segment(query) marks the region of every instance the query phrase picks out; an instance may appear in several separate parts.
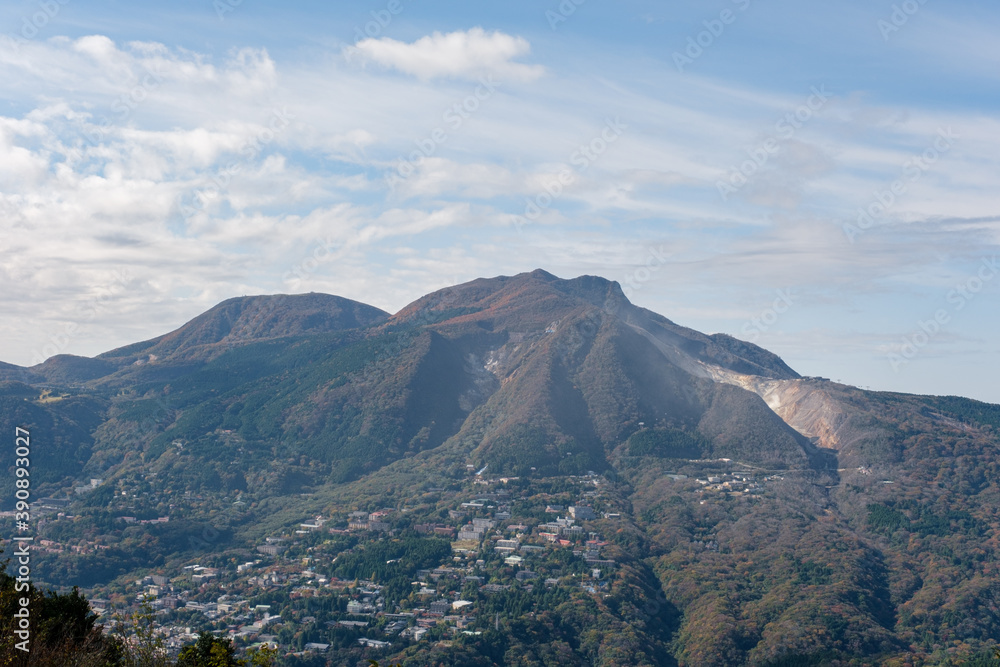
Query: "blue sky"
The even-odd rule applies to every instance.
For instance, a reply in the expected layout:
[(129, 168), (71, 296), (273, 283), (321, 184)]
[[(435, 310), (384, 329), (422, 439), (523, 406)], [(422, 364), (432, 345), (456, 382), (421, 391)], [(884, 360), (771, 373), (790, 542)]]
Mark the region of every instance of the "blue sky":
[(93, 354), (167, 331), (229, 296), (319, 291), (343, 295), (394, 311), (428, 291), (475, 278), (544, 268), (564, 278), (593, 273), (621, 282), (632, 301), (700, 331), (730, 333), (775, 351), (797, 370), (876, 389), (969, 396), (1000, 403), (999, 277), (1000, 86), (1000, 8), (984, 2), (890, 2), (794, 3), (789, 1), (458, 3), (407, 0), (355, 3), (176, 2), (161, 6), (55, 0), (3, 3), (0, 14), (0, 276), (2, 361), (28, 365), (54, 353)]

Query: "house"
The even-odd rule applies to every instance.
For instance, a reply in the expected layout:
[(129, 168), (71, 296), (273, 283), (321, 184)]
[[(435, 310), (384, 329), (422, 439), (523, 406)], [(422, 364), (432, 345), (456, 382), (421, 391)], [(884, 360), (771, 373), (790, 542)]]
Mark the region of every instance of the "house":
[(474, 540), (478, 541), (482, 539), (483, 535), (482, 531), (476, 529), (473, 524), (467, 524), (461, 528), (458, 534), (458, 540)]
[(368, 615), (375, 612), (375, 606), (369, 603), (361, 602), (354, 600), (348, 602), (346, 610), (348, 614), (361, 615)]
[(520, 546), (520, 542), (515, 539), (501, 539), (496, 542), (495, 549), (496, 551), (511, 552), (516, 551)]
[(303, 646), (305, 651), (313, 651), (321, 653), (324, 653), (328, 651), (330, 646), (329, 644), (321, 643), (307, 643)]
[(446, 600), (438, 600), (431, 603), (429, 610), (431, 614), (438, 614), (442, 615), (447, 614), (451, 607), (451, 604)]
[(510, 585), (491, 584), (487, 584), (483, 586), (479, 589), (485, 593), (491, 593), (504, 591), (509, 589)]
[(286, 546), (279, 544), (265, 544), (257, 547), (257, 551), (264, 554), (272, 556), (277, 556), (284, 552), (287, 548)]

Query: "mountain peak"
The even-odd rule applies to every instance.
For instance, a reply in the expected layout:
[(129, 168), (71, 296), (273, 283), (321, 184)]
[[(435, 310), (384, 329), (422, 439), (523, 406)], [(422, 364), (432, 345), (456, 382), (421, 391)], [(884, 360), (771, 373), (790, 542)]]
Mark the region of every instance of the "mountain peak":
[(532, 278), (539, 279), (551, 282), (560, 280), (558, 277), (540, 268), (534, 270), (527, 274), (529, 276)]
[(319, 293), (294, 295), (270, 295), (235, 297), (222, 302), (174, 331), (156, 338), (100, 354), (98, 358), (130, 362), (151, 355), (160, 358), (183, 356), (200, 356), (215, 347), (290, 336), (319, 333), (363, 327), (378, 323), (388, 318), (388, 313), (362, 303), (341, 297)]

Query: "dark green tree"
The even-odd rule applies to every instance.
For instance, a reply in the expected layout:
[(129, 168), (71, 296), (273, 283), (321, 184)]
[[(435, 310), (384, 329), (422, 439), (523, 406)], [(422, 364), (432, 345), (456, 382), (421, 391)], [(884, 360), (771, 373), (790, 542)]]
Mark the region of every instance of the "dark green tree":
[[(0, 563), (0, 664), (4, 667), (52, 666), (65, 667), (117, 667), (122, 664), (120, 647), (117, 641), (103, 636), (101, 627), (96, 625), (97, 617), (92, 612), (86, 599), (75, 589), (69, 594), (41, 591), (29, 584), (19, 591), (17, 579), (7, 574), (8, 560)], [(28, 651), (19, 650), (17, 644), (25, 640), (14, 632), (21, 629), (21, 619), (15, 614), (21, 614), (23, 600), (27, 600)]]

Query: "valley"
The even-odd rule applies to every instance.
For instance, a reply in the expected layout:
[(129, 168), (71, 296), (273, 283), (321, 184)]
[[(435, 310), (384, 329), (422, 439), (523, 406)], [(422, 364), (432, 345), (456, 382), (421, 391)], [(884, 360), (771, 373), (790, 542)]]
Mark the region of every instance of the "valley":
[[(90, 358), (58, 356), (32, 368), (0, 367), (0, 418), (32, 430), (32, 483), (38, 540), (32, 567), (39, 584), (65, 589), (79, 585), (105, 622), (145, 603), (178, 646), (206, 628), (246, 645), (274, 641), (289, 665), (353, 664), (369, 658), (407, 664), (798, 665), (956, 665), (990, 655), (1000, 628), (997, 539), (1000, 520), (999, 407), (966, 399), (875, 392), (799, 375), (767, 350), (726, 336), (701, 334), (629, 303), (616, 283), (588, 276), (566, 281), (539, 270), (518, 276), (481, 279), (423, 297), (394, 315), (330, 295), (247, 297), (227, 301), (169, 334)], [(12, 476), (3, 477), (2, 498), (13, 498)]]

